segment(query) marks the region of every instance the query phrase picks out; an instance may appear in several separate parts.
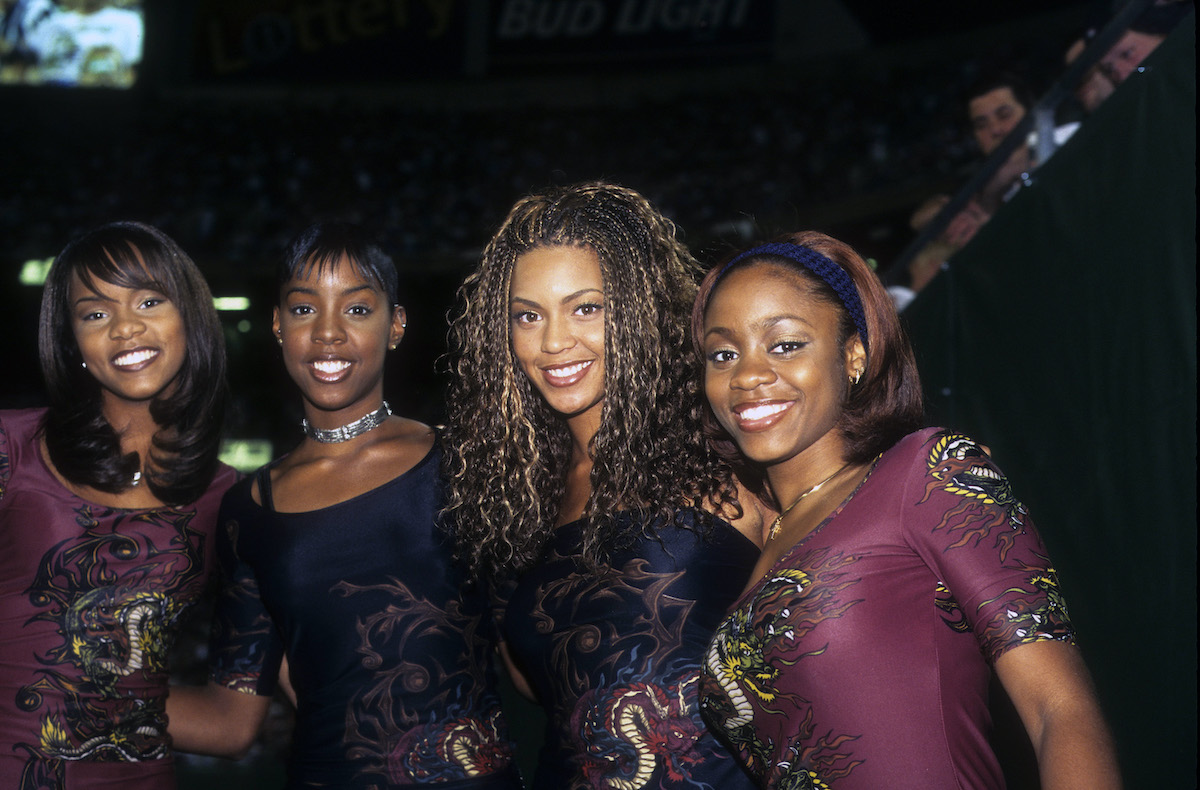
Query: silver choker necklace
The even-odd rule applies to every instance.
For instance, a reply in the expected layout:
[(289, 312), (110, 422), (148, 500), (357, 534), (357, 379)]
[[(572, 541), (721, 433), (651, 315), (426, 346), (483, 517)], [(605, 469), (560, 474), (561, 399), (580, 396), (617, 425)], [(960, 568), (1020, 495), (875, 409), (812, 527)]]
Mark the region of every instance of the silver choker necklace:
[(384, 422), (391, 413), (389, 406), (385, 400), (379, 409), (375, 410), (352, 422), (334, 429), (321, 429), (313, 427), (306, 418), (302, 420), (302, 428), (305, 435), (321, 443), (338, 443), (348, 441), (373, 429)]

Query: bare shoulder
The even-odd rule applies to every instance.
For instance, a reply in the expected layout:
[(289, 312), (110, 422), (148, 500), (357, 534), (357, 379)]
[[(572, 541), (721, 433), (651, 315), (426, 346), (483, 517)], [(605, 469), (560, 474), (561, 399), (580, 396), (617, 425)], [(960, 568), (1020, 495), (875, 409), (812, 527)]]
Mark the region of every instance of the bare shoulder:
[(402, 458), (411, 460), (409, 467), (413, 466), (421, 460), (432, 450), (437, 438), (437, 432), (430, 426), (424, 423), (407, 418), (395, 418), (397, 424), (388, 438), (389, 450)]
[(375, 489), (407, 473), (420, 464), (430, 453), (436, 440), (436, 432), (429, 426), (418, 421), (400, 417), (392, 417), (375, 430), (354, 441), (341, 444), (317, 445), (307, 442), (274, 467), (271, 474), (275, 502), (278, 510), (286, 512), (301, 512), (331, 505)]

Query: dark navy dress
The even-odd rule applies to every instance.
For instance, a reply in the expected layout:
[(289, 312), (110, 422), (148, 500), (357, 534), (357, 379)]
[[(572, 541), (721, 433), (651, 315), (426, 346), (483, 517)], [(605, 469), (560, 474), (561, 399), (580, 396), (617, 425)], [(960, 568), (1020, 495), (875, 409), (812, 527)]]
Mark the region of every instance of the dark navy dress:
[[(600, 573), (583, 571), (575, 559), (580, 546), (582, 521), (557, 528), (542, 561), (520, 578), (509, 596), (503, 632), (515, 659), (548, 712), (547, 730), (534, 785), (536, 790), (580, 788), (735, 790), (754, 786), (733, 758), (704, 726), (698, 704), (698, 681), (703, 653), (715, 629), (742, 590), (759, 555), (758, 547), (728, 524), (717, 519), (707, 538), (692, 528), (694, 513), (684, 512), (682, 526), (671, 525), (658, 530), (662, 540), (643, 535), (633, 547), (614, 553)], [(623, 512), (616, 517), (627, 520), (635, 516)]]
[(303, 513), (278, 513), (273, 510), (267, 469), (257, 474), (263, 505), (253, 502), (249, 479), (231, 489), (222, 506), (218, 552), (225, 579), (218, 605), (212, 656), (214, 682), (249, 693), (272, 694), (282, 654), (286, 653), (298, 702), (287, 787), (383, 788), (429, 784), (443, 790), (509, 790), (520, 787), (495, 685), (492, 616), (484, 594), (464, 585), (450, 558), (450, 541), (435, 521), (442, 500), (437, 446), (411, 470), (376, 489), (331, 507)]

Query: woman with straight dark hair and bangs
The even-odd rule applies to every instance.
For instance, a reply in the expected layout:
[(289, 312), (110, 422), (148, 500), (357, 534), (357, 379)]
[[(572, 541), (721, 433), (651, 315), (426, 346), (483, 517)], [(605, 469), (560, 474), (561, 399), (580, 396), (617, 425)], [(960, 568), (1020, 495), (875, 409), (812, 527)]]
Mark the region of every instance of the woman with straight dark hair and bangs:
[(453, 379), (449, 397), (448, 457), (449, 513), (457, 526), (460, 551), (472, 571), (498, 587), (506, 605), (502, 628), (517, 685), (542, 705), (549, 717), (533, 787), (546, 790), (571, 787), (677, 788), (727, 790), (749, 786), (749, 779), (701, 722), (696, 694), (700, 661), (711, 630), (742, 587), (758, 553), (762, 518), (750, 495), (739, 499), (730, 468), (705, 448), (700, 419), (699, 368), (686, 336), (697, 268), (669, 221), (636, 191), (607, 183), (584, 183), (518, 200), (461, 290), (461, 310), (452, 323)]
[(1113, 788), (1120, 785), (1112, 744), (1070, 623), (1053, 566), (1027, 512), (981, 444), (945, 429), (923, 428), (920, 389), (912, 352), (881, 282), (852, 248), (820, 233), (792, 234), (734, 256), (704, 277), (692, 315), (693, 341), (705, 360), (704, 384), (714, 442), (731, 461), (755, 471), (779, 508), (749, 586), (711, 640), (704, 667), (702, 701), (706, 720), (725, 735), (763, 788), (810, 787), (862, 788), (1004, 787), (1003, 773), (989, 744), (988, 683), (993, 668), (1027, 728), (1039, 761), (1043, 787)]
[[(68, 245), (56, 260), (44, 286), (39, 332), (39, 353), (51, 406), (45, 418), (45, 439), (53, 462), (62, 475), (111, 494), (125, 489), (134, 472), (146, 471), (146, 485), (167, 503), (192, 502), (205, 491), (216, 470), (227, 391), (223, 335), (207, 283), (190, 259), (169, 236), (151, 226), (133, 222), (119, 222), (101, 227)], [(99, 282), (130, 289), (157, 291), (177, 310), (183, 325), (184, 356), (171, 387), (149, 401), (150, 413), (158, 427), (146, 453), (121, 453), (117, 435), (102, 414), (100, 393), (105, 384), (85, 367), (80, 348), (74, 340), (70, 292), (74, 278), (88, 291)], [(157, 463), (156, 453), (171, 462)]]
[(38, 344), (50, 407), (0, 412), (0, 760), (0, 786), (18, 788), (90, 788), (117, 782), (128, 788), (174, 788), (173, 764), (166, 732), (167, 655), (185, 611), (202, 593), (209, 571), (218, 505), (237, 474), (217, 460), (226, 392), (223, 336), (208, 288), (194, 263), (169, 237), (152, 227), (132, 221), (105, 225), (68, 244), (50, 268), (43, 295)]

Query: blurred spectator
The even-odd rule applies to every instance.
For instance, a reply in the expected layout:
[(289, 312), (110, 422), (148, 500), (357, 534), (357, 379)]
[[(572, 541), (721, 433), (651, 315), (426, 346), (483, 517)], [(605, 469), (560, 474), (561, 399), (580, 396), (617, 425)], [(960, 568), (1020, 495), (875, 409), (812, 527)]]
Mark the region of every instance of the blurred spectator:
[(1127, 30), (1100, 60), (1100, 67), (1114, 85), (1120, 85), (1135, 71), (1146, 57), (1163, 41), (1178, 22), (1192, 10), (1194, 4), (1186, 0), (1167, 0), (1153, 4), (1137, 17)]
[[(941, 233), (914, 256), (907, 268), (907, 282), (898, 282), (899, 289), (892, 291), (899, 307), (927, 285), (951, 256), (963, 248), (986, 222), (1003, 201), (1019, 186), (1021, 177), (1033, 167), (1033, 155), (1028, 145), (1020, 145), (983, 188), (955, 216)], [(991, 155), (1020, 123), (1032, 106), (1032, 93), (1020, 78), (1009, 72), (988, 73), (974, 82), (965, 94), (966, 115), (979, 150), (986, 157)], [(951, 200), (950, 195), (938, 194), (924, 201), (910, 217), (910, 227), (919, 234)]]
[[(1098, 63), (1087, 70), (1074, 91), (1075, 96), (1085, 114), (1090, 115), (1116, 88), (1105, 72)], [(1075, 62), (1085, 50), (1097, 31), (1093, 28), (1088, 30), (1085, 36), (1075, 41), (1067, 51), (1064, 57), (1064, 63), (1068, 66)]]
[(1032, 95), (1022, 80), (1007, 71), (987, 75), (975, 82), (968, 91), (966, 101), (967, 115), (976, 141), (982, 153), (986, 156), (992, 153), (1025, 116), (1032, 103)]

